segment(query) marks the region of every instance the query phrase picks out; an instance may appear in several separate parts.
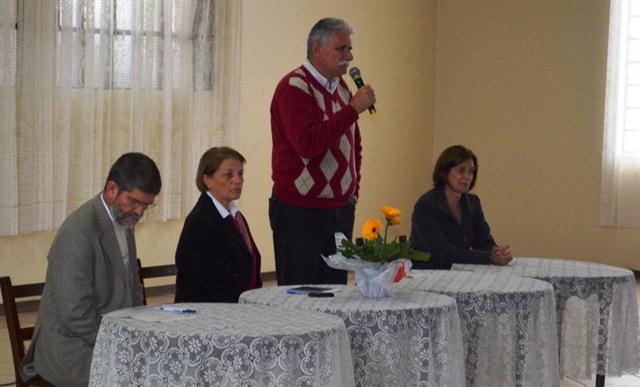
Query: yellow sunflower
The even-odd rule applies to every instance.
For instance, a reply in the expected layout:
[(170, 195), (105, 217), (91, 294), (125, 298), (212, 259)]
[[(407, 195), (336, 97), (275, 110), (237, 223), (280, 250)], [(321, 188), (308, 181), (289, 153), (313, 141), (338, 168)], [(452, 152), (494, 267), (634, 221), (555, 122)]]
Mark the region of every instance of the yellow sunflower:
[(401, 212), (398, 208), (394, 208), (389, 206), (385, 206), (381, 208), (381, 209), (384, 215), (387, 220), (392, 222), (392, 224), (396, 224), (398, 223), (393, 223), (393, 219), (397, 217), (401, 214)]
[(366, 221), (363, 225), (362, 230), (362, 234), (365, 239), (370, 240), (375, 239), (382, 228), (382, 224), (380, 220), (375, 218), (371, 218)]

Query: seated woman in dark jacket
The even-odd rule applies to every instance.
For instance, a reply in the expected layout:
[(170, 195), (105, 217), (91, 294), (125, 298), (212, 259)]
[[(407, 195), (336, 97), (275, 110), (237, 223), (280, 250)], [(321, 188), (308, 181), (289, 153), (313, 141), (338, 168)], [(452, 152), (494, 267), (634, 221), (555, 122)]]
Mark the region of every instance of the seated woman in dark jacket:
[(478, 172), (478, 161), (472, 151), (460, 145), (455, 145), (444, 150), (437, 160), (433, 173), (434, 188), (422, 195), (416, 202), (412, 216), (411, 239), (411, 248), (431, 253), (433, 257), (427, 262), (413, 262), (413, 269), (450, 269), (453, 263), (507, 265), (512, 259), (509, 246), (498, 246), (491, 235), (489, 226), (484, 217), (479, 198), (469, 192), (475, 186)]
[(233, 202), (241, 196), (245, 158), (238, 152), (228, 147), (215, 147), (206, 151), (201, 158), (197, 171), (196, 184), (201, 193), (200, 198), (186, 219), (180, 237), (175, 257), (177, 272), (175, 302), (237, 302), (241, 293), (247, 290), (261, 287), (260, 268), (260, 255), (249, 230), (248, 224)]

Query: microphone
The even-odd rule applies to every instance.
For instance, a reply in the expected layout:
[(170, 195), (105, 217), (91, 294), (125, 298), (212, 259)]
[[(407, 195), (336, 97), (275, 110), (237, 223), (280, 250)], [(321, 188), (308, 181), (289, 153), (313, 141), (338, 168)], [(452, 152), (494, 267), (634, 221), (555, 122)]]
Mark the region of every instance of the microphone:
[[(349, 74), (353, 80), (356, 85), (358, 89), (362, 88), (364, 85), (360, 70), (356, 67), (353, 67), (349, 70)], [(377, 113), (377, 112), (373, 104), (372, 105), (368, 107), (368, 109), (371, 115), (372, 114)]]

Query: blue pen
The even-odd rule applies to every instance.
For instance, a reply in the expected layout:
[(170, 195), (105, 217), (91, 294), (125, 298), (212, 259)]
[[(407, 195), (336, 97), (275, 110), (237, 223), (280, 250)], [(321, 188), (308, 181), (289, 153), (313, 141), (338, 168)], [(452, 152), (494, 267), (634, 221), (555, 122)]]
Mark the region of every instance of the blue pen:
[(177, 307), (167, 306), (163, 306), (159, 308), (161, 309), (160, 310), (169, 312), (180, 313), (196, 313), (196, 309)]

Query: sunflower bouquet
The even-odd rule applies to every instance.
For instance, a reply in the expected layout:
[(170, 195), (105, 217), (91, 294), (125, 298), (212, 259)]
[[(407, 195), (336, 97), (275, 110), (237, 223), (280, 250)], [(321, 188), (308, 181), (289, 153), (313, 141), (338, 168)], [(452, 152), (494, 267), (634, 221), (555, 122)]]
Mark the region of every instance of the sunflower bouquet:
[(336, 234), (337, 253), (328, 257), (323, 257), (328, 265), (333, 268), (338, 269), (356, 271), (356, 284), (363, 294), (368, 297), (383, 297), (388, 296), (392, 284), (401, 280), (412, 267), (411, 260), (426, 261), (430, 260), (430, 254), (411, 249), (406, 241), (399, 241), (397, 237), (388, 243), (388, 228), (401, 223), (400, 210), (396, 208), (386, 206), (381, 209), (385, 219), (383, 235), (380, 234), (383, 229), (382, 222), (378, 219), (367, 219), (362, 228), (363, 239), (354, 243), (341, 234)]
[(362, 243), (354, 243), (347, 239), (343, 239), (338, 247), (338, 249), (344, 257), (360, 259), (366, 261), (384, 264), (398, 259), (405, 258), (417, 261), (428, 261), (430, 258), (430, 254), (411, 249), (406, 241), (398, 241), (397, 236), (390, 242), (387, 241), (389, 227), (401, 223), (400, 210), (389, 206), (383, 206), (381, 210), (385, 218), (385, 223), (383, 237), (379, 233), (383, 229), (382, 222), (376, 218), (369, 219), (363, 224), (362, 231), (363, 238)]

